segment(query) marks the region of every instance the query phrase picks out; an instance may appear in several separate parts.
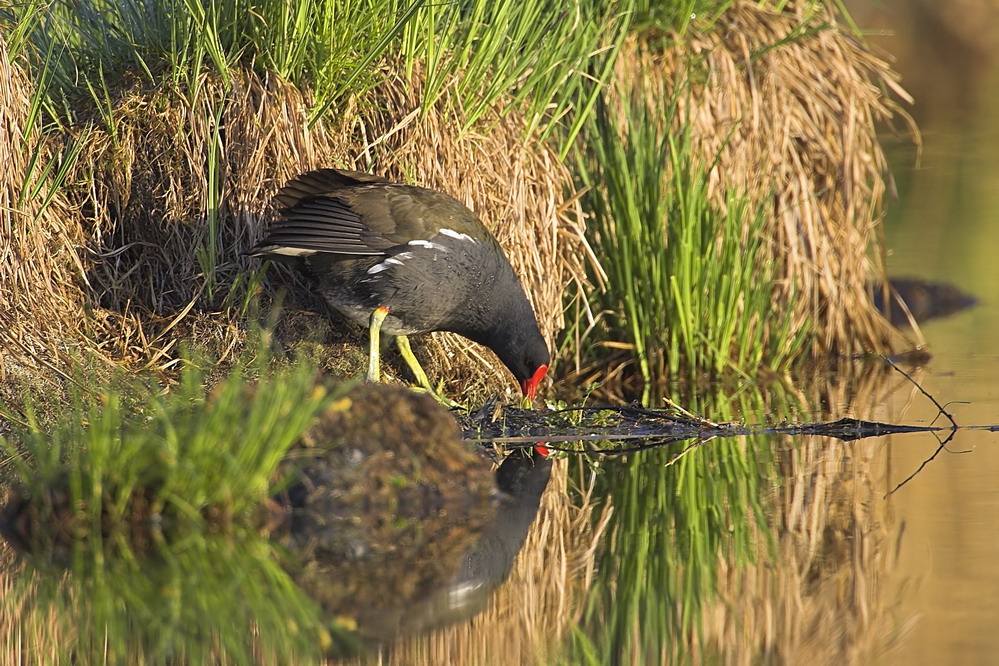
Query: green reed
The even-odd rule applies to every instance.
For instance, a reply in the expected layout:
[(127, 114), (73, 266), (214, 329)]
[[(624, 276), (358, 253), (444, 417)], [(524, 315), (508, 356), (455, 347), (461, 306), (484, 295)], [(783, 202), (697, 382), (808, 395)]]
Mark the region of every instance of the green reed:
[(630, 361), (643, 380), (646, 401), (655, 387), (672, 380), (695, 384), (706, 378), (732, 374), (750, 378), (759, 366), (782, 371), (798, 351), (810, 331), (792, 321), (789, 309), (773, 309), (776, 274), (775, 251), (764, 232), (768, 201), (752, 202), (731, 191), (722, 210), (713, 203), (709, 193), (708, 175), (712, 165), (694, 161), (689, 130), (672, 131), (678, 92), (664, 90), (650, 98), (664, 100), (661, 105), (652, 105), (637, 82), (622, 104), (621, 116), (606, 102), (599, 104), (587, 144), (592, 152), (577, 154), (578, 168), (587, 191), (584, 202), (589, 211), (591, 241), (607, 275), (606, 287), (590, 294), (590, 309), (601, 314), (596, 326), (590, 328), (586, 345), (631, 349)]

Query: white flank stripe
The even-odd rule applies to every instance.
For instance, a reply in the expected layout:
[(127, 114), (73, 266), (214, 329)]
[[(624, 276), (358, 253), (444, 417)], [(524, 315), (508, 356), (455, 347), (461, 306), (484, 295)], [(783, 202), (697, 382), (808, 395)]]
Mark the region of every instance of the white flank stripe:
[[(409, 241), (408, 245), (413, 246), (442, 251), (448, 250), (444, 246), (427, 241), (425, 240), (419, 239), (415, 240)], [(408, 252), (403, 254), (409, 254)]]
[(441, 228), (439, 231), (440, 234), (448, 236), (457, 239), (462, 240), (466, 240), (472, 243), (476, 243), (475, 239), (468, 235), (463, 233), (460, 233), (451, 229), (445, 228)]

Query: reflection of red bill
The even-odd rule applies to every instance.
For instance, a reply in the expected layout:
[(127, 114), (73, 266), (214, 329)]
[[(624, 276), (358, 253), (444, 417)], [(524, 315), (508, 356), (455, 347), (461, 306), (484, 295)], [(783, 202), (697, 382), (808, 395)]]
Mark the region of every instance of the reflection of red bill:
[(550, 451), (545, 445), (546, 443), (539, 442), (533, 446), (535, 452), (545, 458), (546, 458), (550, 455)]

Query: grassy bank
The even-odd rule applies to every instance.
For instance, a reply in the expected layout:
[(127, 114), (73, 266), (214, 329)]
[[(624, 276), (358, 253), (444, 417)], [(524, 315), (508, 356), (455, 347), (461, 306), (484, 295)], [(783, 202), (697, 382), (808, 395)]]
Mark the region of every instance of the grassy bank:
[[(175, 361), (179, 340), (192, 339), (215, 352), (240, 348), (240, 328), (260, 287), (270, 300), (283, 285), (241, 257), (269, 220), (268, 197), (285, 178), (311, 167), (330, 163), (367, 169), (447, 190), (476, 207), (510, 251), (539, 312), (543, 331), (572, 360), (570, 381), (627, 376), (632, 396), (670, 379), (696, 385), (704, 375), (754, 376), (761, 366), (778, 373), (807, 352), (850, 354), (885, 349), (898, 342), (869, 306), (862, 285), (872, 271), (873, 230), (884, 189), (872, 122), (892, 110), (870, 85), (894, 86), (888, 70), (836, 27), (837, 14), (821, 3), (669, 3), (580, 1), (571, 4), (375, 2), (356, 7), (337, 2), (168, 3), (154, 5), (28, 2), (6, 11), (6, 119), (14, 130), (4, 141), (13, 166), (4, 177), (5, 227), (14, 249), (0, 264), (0, 276), (21, 288), (3, 293), (6, 348), (30, 366), (65, 365), (65, 341), (90, 348), (111, 362), (162, 368)], [(439, 336), (423, 350), (453, 378), (448, 387), (496, 388), (505, 384), (481, 373), (483, 352), (453, 337)], [(839, 106), (826, 112), (788, 112), (776, 130), (757, 112), (770, 102), (742, 91), (756, 75), (777, 87), (773, 99), (834, 96)], [(831, 53), (843, 73), (829, 88), (808, 88), (801, 80), (819, 79), (824, 53)], [(316, 308), (303, 285), (292, 281), (287, 302), (293, 307)], [(712, 26), (746, 25), (735, 49)], [(853, 135), (829, 136), (848, 117), (855, 118)], [(630, 350), (624, 367), (619, 355), (594, 353), (594, 349)], [(570, 307), (569, 333), (561, 335), (563, 308)], [(712, 234), (721, 242), (712, 258), (706, 246)], [(815, 69), (800, 80), (789, 66)]]
[[(178, 340), (191, 340), (215, 353), (240, 348), (247, 306), (261, 280), (257, 264), (242, 257), (270, 218), (269, 197), (289, 176), (329, 163), (365, 169), (443, 189), (473, 206), (508, 248), (534, 299), (544, 333), (552, 340), (561, 324), (561, 296), (567, 280), (582, 277), (583, 241), (579, 206), (562, 206), (570, 178), (559, 158), (577, 133), (627, 28), (628, 6), (591, 2), (563, 5), (502, 2), (466, 5), (378, 2), (357, 7), (343, 2), (265, 3), (177, 3), (139, 9), (132, 5), (26, 3), (4, 16), (15, 37), (4, 60), (12, 87), (6, 108), (13, 131), (5, 148), (16, 155), (4, 184), (9, 203), (3, 223), (15, 250), (0, 264), (3, 280), (23, 286), (16, 295), (4, 291), (5, 343), (25, 364), (37, 367), (68, 343), (88, 347), (113, 363), (164, 368), (176, 359)], [(425, 345), (434, 365), (447, 365), (453, 388), (473, 381), (496, 390), (509, 384), (501, 372), (482, 373), (483, 351), (451, 336)], [(293, 308), (316, 309), (303, 284), (291, 280), (286, 303)], [(275, 298), (288, 281), (271, 277), (262, 281), (266, 303)], [(351, 331), (326, 342), (353, 342)]]

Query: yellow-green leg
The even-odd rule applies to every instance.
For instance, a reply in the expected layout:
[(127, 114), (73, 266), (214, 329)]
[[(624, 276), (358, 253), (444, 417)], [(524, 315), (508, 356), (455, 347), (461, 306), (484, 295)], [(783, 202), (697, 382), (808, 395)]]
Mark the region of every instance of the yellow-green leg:
[[(400, 352), (416, 379), (419, 385), (443, 405), (449, 408), (461, 408), (461, 405), (439, 394), (431, 385), (428, 377), (413, 353), (407, 335), (398, 335), (396, 339)], [(370, 347), (369, 352), (369, 363), (367, 379), (370, 383), (380, 381), (380, 329), (390, 310), (384, 306), (380, 306), (372, 312), (370, 319), (369, 334)]]
[(397, 345), (403, 357), (420, 386), (429, 391), (434, 392), (429, 379), (412, 350), (407, 335), (400, 335), (396, 337)]
[(372, 312), (370, 319), (369, 334), (369, 364), (367, 376), (367, 381), (372, 382), (376, 382), (380, 381), (380, 329), (389, 312), (388, 308), (384, 306), (380, 306)]
[(460, 404), (438, 393), (432, 386), (429, 379), (412, 350), (407, 336), (400, 335), (395, 338), (400, 352), (416, 379), (419, 385), (443, 405), (449, 408), (463, 408)]

